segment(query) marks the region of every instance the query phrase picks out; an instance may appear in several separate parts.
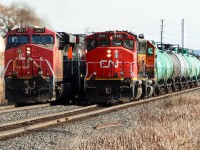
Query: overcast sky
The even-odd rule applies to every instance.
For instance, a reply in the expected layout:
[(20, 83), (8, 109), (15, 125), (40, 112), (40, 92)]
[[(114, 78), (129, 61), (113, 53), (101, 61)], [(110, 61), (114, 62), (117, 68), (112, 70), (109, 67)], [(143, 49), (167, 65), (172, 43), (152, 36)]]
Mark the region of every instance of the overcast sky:
[(199, 8), (200, 6), (198, 0), (0, 0), (0, 4), (1, 3), (9, 5), (11, 3), (15, 1), (20, 2), (24, 2), (34, 8), (36, 13), (42, 18), (44, 18), (47, 26), (57, 31), (63, 31), (71, 33), (83, 33), (95, 31), (118, 30), (127, 30), (133, 32), (137, 34), (143, 33), (146, 38), (160, 42), (160, 31), (161, 19), (164, 19), (164, 29), (163, 42), (168, 43), (181, 44), (181, 21), (184, 17), (185, 25), (185, 47), (196, 49), (200, 49), (200, 13)]

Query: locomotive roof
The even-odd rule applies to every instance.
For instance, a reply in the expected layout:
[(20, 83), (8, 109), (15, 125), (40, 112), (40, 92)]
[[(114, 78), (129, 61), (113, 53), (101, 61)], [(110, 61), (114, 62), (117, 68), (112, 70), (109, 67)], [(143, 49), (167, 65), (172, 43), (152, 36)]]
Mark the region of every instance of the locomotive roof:
[(133, 36), (137, 38), (137, 35), (134, 33), (126, 31), (122, 31), (114, 30), (112, 31), (108, 31), (98, 32), (94, 32), (90, 35), (88, 35), (88, 37), (92, 37), (96, 35), (100, 35), (103, 34), (101, 35), (105, 34), (109, 35), (118, 34), (125, 34), (129, 36)]
[(7, 35), (14, 34), (31, 34), (36, 33), (39, 34), (37, 33), (42, 34), (51, 33), (52, 34), (56, 34), (56, 32), (46, 27), (38, 27), (30, 26), (32, 27), (17, 28), (14, 29), (9, 32), (7, 32)]

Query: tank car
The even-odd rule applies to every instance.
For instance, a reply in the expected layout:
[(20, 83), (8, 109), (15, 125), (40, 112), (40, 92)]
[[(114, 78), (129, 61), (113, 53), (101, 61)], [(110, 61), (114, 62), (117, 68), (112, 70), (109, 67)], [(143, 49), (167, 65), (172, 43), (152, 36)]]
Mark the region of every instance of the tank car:
[(171, 92), (177, 91), (188, 88), (193, 87), (198, 85), (200, 72), (199, 73), (199, 69), (200, 61), (192, 54), (190, 54), (188, 49), (180, 48), (179, 46), (170, 44), (164, 44), (161, 47), (159, 43), (158, 49), (156, 49), (156, 64), (157, 68), (156, 66), (157, 73), (156, 71), (157, 79), (156, 84), (157, 94), (163, 94)]
[(5, 97), (9, 102), (13, 102), (19, 104), (29, 103), (46, 102), (50, 100), (55, 100), (57, 94), (57, 100), (62, 94), (62, 83), (64, 83), (63, 73), (63, 58), (67, 56), (66, 50), (70, 49), (72, 52), (77, 42), (77, 37), (69, 34), (63, 33), (58, 33), (47, 28), (31, 27), (26, 28), (18, 28), (11, 31), (7, 33), (6, 37), (5, 60), (5, 69), (4, 73), (5, 85)]
[(144, 39), (143, 35), (140, 35), (139, 38), (134, 34), (126, 31), (107, 31), (105, 32), (97, 32), (91, 35), (87, 36), (86, 41), (87, 48), (86, 59), (86, 67), (85, 88), (85, 92), (86, 100), (90, 102), (107, 103), (112, 102), (110, 103), (126, 102), (143, 97), (151, 96), (154, 90), (153, 83), (155, 76), (155, 46), (149, 41)]

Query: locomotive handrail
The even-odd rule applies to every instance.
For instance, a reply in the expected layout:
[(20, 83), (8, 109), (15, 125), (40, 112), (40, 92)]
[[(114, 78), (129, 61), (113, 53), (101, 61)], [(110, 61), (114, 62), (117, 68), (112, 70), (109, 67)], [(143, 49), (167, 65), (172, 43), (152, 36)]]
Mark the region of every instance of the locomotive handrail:
[(54, 72), (49, 61), (45, 59), (45, 60), (51, 71), (54, 77), (55, 77), (55, 73)]
[(3, 77), (4, 77), (9, 65), (10, 65), (11, 62), (13, 62), (13, 60), (9, 60), (9, 62), (7, 64), (5, 70), (4, 68)]
[(55, 89), (55, 74), (53, 70), (49, 61), (45, 59), (45, 61), (49, 67), (53, 75), (53, 86)]

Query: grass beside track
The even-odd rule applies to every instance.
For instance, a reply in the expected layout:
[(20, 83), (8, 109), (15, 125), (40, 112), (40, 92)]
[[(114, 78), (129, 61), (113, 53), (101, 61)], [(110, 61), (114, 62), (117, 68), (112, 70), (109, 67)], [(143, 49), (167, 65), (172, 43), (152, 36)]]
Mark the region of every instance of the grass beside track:
[(94, 149), (96, 150), (107, 149), (117, 150), (122, 149), (157, 149), (161, 150), (170, 149), (199, 149), (200, 145), (200, 98), (200, 94), (199, 90), (190, 93), (186, 93), (172, 98), (167, 97), (159, 101), (140, 106), (141, 108), (137, 115), (139, 119), (135, 120), (128, 120), (134, 123), (131, 127), (121, 130), (121, 127), (113, 127), (120, 132), (111, 134), (104, 129), (103, 128), (101, 134), (93, 134), (89, 136), (85, 137), (80, 132), (80, 136), (76, 138), (76, 142), (67, 143), (66, 141), (61, 142), (64, 144), (57, 146), (59, 147), (71, 149), (79, 149), (83, 150)]

